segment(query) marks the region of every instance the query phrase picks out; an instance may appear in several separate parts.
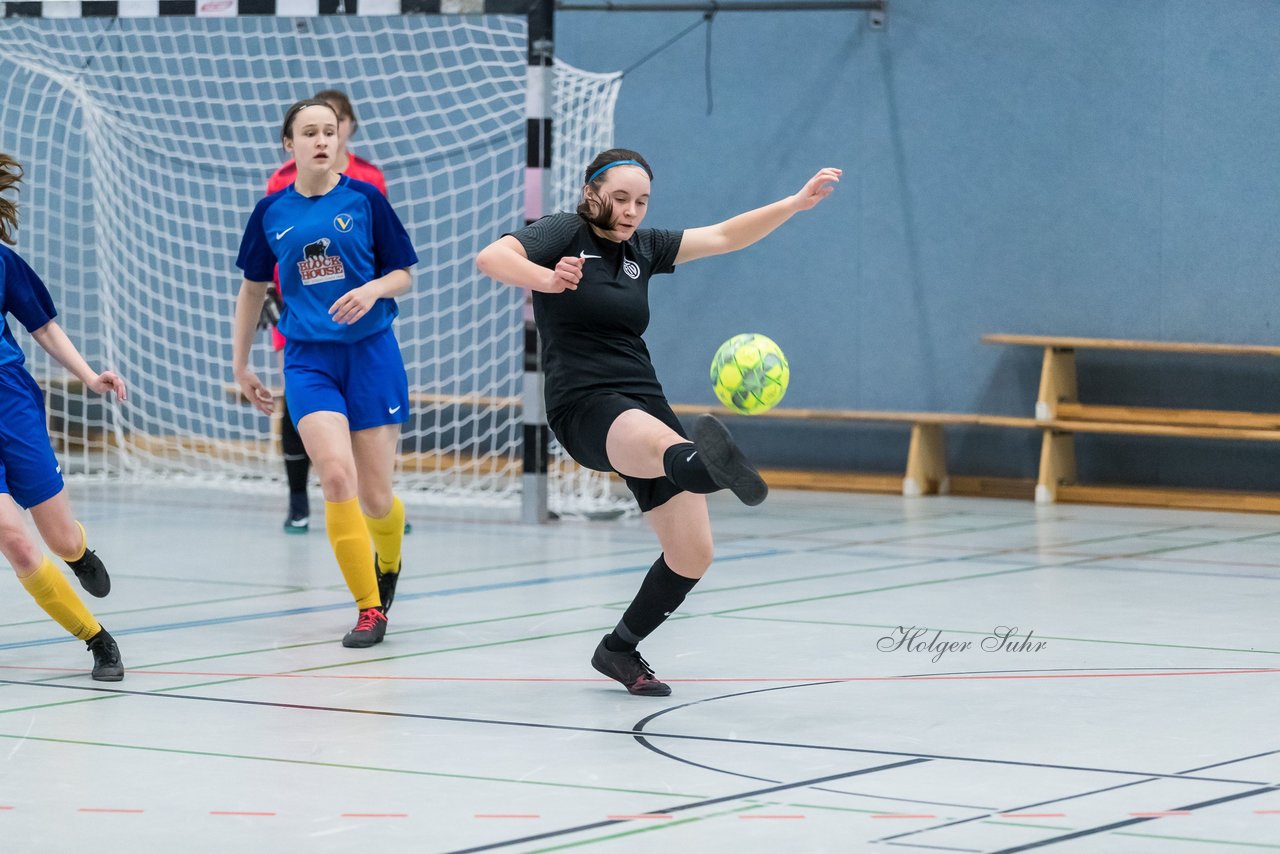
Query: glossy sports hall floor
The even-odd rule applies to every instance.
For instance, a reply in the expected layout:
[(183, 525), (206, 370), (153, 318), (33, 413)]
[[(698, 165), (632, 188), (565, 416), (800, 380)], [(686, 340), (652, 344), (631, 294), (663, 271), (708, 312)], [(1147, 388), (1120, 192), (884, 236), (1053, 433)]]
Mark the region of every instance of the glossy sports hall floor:
[[(719, 562), (674, 618), (641, 648), (675, 691), (669, 699), (631, 697), (588, 667), (595, 642), (616, 620), (656, 552), (642, 521), (561, 523), (534, 529), (506, 520), (413, 507), (404, 571), (385, 644), (363, 652), (338, 645), (356, 615), (320, 531), (294, 538), (280, 533), (281, 502), (274, 498), (88, 485), (72, 490), (79, 511), (113, 574), (115, 590), (96, 610), (121, 643), (129, 675), (118, 685), (91, 682), (83, 644), (63, 639), (10, 577), (0, 638), (0, 851), (41, 852), (613, 851), (976, 851), (1199, 852), (1280, 849), (1280, 626), (1280, 517), (967, 500), (778, 492), (756, 510), (714, 500)], [(1018, 634), (994, 641), (999, 626)]]

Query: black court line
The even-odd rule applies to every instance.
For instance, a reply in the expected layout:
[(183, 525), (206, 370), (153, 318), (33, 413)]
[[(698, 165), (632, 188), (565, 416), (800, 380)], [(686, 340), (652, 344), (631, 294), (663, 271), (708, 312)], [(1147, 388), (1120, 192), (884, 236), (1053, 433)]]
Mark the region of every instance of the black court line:
[[(1057, 805), (1069, 801), (1153, 782), (1158, 779), (1151, 777), (1078, 793), (1073, 795), (1057, 797), (1043, 801), (1011, 807), (1001, 810), (995, 810), (985, 815), (974, 816), (930, 827), (920, 828), (881, 838), (876, 842), (885, 842), (921, 833), (929, 832), (981, 820), (997, 817), (999, 813), (1016, 813), (1051, 805)], [(1192, 774), (1196, 772), (1277, 754), (1280, 750), (1273, 750), (1185, 770), (1180, 775)]]
[(1147, 778), (1078, 793), (1073, 795), (1057, 797), (1045, 801), (1011, 807), (1003, 810), (993, 809), (983, 814), (911, 830), (879, 838), (874, 842), (883, 842), (891, 844), (891, 840), (897, 840), (923, 833), (929, 833), (978, 821), (982, 821), (1001, 817), (1001, 813), (1017, 813), (1045, 806), (1059, 804), (1076, 799), (1118, 790), (1153, 782), (1155, 778)]
[[(888, 764), (763, 788), (650, 811), (639, 815), (664, 815), (712, 806), (717, 804), (763, 796), (783, 791), (814, 786), (818, 784), (915, 764), (926, 761), (922, 759), (914, 759)], [(468, 854), (543, 840), (560, 836), (628, 823), (629, 819), (613, 819), (600, 821), (474, 847), (452, 851), (447, 854)]]
[[(1000, 849), (992, 854), (1011, 854), (1060, 843), (1139, 824), (1155, 820), (1158, 816), (1151, 817), (1139, 817), (1070, 833), (1014, 847)], [(1280, 786), (1267, 786), (1261, 788), (1174, 808), (1177, 811), (1190, 811), (1258, 795), (1280, 791)]]
[[(835, 684), (830, 682), (813, 682), (744, 691), (721, 695), (672, 706), (644, 717), (632, 727), (637, 731), (643, 731), (650, 722), (666, 714), (704, 703), (775, 691)], [(644, 735), (636, 735), (636, 742), (656, 754), (679, 763), (722, 774), (767, 783), (781, 783), (782, 781), (703, 764), (667, 751), (653, 744)], [(897, 802), (964, 809), (994, 811), (993, 807), (948, 803), (893, 797), (814, 786), (816, 791)]]
[(641, 733), (628, 729), (530, 722), (328, 706), (171, 693), (160, 691), (145, 692), (122, 689), (17, 680), (0, 679), (0, 685), (14, 685), (115, 695), (186, 700), (258, 707), (328, 712), (405, 719), (477, 724), (557, 731), (623, 735), (631, 737), (642, 734), (651, 738), (665, 738), (696, 742), (777, 747), (850, 753), (869, 756), (904, 757), (919, 761), (940, 760), (1012, 767), (1024, 767), (1165, 779), (1261, 786), (1271, 785), (1266, 781), (1191, 776), (1154, 772), (948, 755), (775, 741), (677, 733), (651, 732)]
[(973, 849), (943, 846), (927, 845), (915, 843), (907, 843), (889, 842), (888, 845), (899, 847), (903, 847), (920, 849), (959, 852), (968, 852), (971, 854), (982, 854), (982, 849)]

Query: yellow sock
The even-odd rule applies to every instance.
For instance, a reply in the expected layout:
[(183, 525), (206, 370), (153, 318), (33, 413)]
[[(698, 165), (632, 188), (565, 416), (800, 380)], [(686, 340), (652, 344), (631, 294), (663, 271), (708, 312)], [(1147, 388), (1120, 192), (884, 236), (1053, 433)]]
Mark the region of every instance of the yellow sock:
[(80, 531), (82, 538), (82, 542), (78, 551), (74, 554), (70, 556), (59, 555), (65, 563), (73, 563), (81, 559), (87, 550), (87, 534), (82, 523), (76, 520), (76, 524)]
[(40, 607), (60, 625), (79, 639), (87, 641), (101, 630), (100, 624), (82, 602), (63, 573), (57, 569), (49, 558), (45, 557), (40, 567), (30, 576), (19, 578), (22, 584)]
[(384, 573), (397, 573), (400, 568), (405, 516), (404, 506), (399, 496), (393, 496), (392, 508), (384, 517), (376, 518), (365, 515), (367, 527), (370, 533), (378, 561), (378, 568)]
[(336, 558), (348, 587), (361, 610), (380, 606), (381, 603), (374, 571), (371, 539), (358, 500), (354, 498), (343, 502), (325, 502), (325, 514), (327, 534)]

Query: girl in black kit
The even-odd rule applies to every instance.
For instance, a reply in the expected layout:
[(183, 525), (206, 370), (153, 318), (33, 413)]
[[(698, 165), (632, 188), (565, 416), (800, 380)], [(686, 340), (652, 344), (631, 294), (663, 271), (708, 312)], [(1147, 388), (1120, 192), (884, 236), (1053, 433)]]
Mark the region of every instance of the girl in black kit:
[(551, 214), (487, 246), (476, 258), (480, 271), (500, 281), (533, 290), (534, 313), (542, 344), (548, 424), (573, 459), (590, 469), (620, 473), (657, 534), (663, 550), (614, 630), (599, 643), (591, 662), (598, 671), (622, 683), (633, 695), (668, 696), (671, 688), (658, 680), (635, 648), (675, 610), (712, 563), (713, 543), (705, 494), (727, 488), (748, 505), (760, 504), (768, 494), (766, 485), (717, 419), (707, 414), (696, 420), (691, 443), (663, 395), (642, 336), (649, 322), (648, 287), (650, 276), (672, 272), (677, 264), (739, 250), (762, 239), (797, 212), (810, 209), (832, 192), (842, 170), (823, 168), (794, 195), (711, 226), (675, 231), (639, 228), (648, 208), (652, 170), (640, 154), (626, 149), (612, 149), (599, 154), (586, 169), (583, 196), (576, 213)]

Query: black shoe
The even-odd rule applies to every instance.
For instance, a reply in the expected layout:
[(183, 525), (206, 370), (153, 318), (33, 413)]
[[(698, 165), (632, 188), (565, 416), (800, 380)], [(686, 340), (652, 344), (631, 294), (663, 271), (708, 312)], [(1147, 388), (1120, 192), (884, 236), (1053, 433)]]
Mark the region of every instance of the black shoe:
[(110, 592), (111, 586), (110, 578), (104, 565), (93, 550), (87, 549), (78, 561), (67, 561), (67, 565), (73, 570), (82, 588), (95, 597), (105, 597)]
[(375, 571), (381, 602), (381, 608), (384, 615), (388, 614), (395, 594), (397, 584), (403, 564), (402, 559), (395, 573), (386, 573), (382, 572), (375, 553)]
[(591, 665), (599, 672), (623, 684), (631, 694), (645, 696), (669, 696), (672, 688), (656, 679), (652, 669), (637, 651), (609, 651), (603, 638), (592, 656)]
[(105, 628), (100, 628), (99, 632), (86, 642), (88, 650), (93, 654), (94, 664), (91, 675), (95, 681), (117, 682), (122, 680), (124, 676), (124, 670), (118, 645)]
[(306, 534), (309, 530), (309, 501), (305, 492), (291, 493), (290, 498), (288, 515), (283, 525), (284, 532), (290, 534)]
[(732, 491), (745, 505), (754, 506), (763, 502), (768, 495), (768, 487), (755, 468), (746, 459), (723, 424), (712, 415), (701, 415), (696, 421), (694, 427), (694, 442), (698, 450), (702, 452), (704, 464), (716, 484)]
[(385, 635), (387, 624), (387, 619), (381, 608), (369, 608), (360, 611), (356, 626), (343, 637), (342, 646), (350, 648), (367, 648), (381, 642)]

